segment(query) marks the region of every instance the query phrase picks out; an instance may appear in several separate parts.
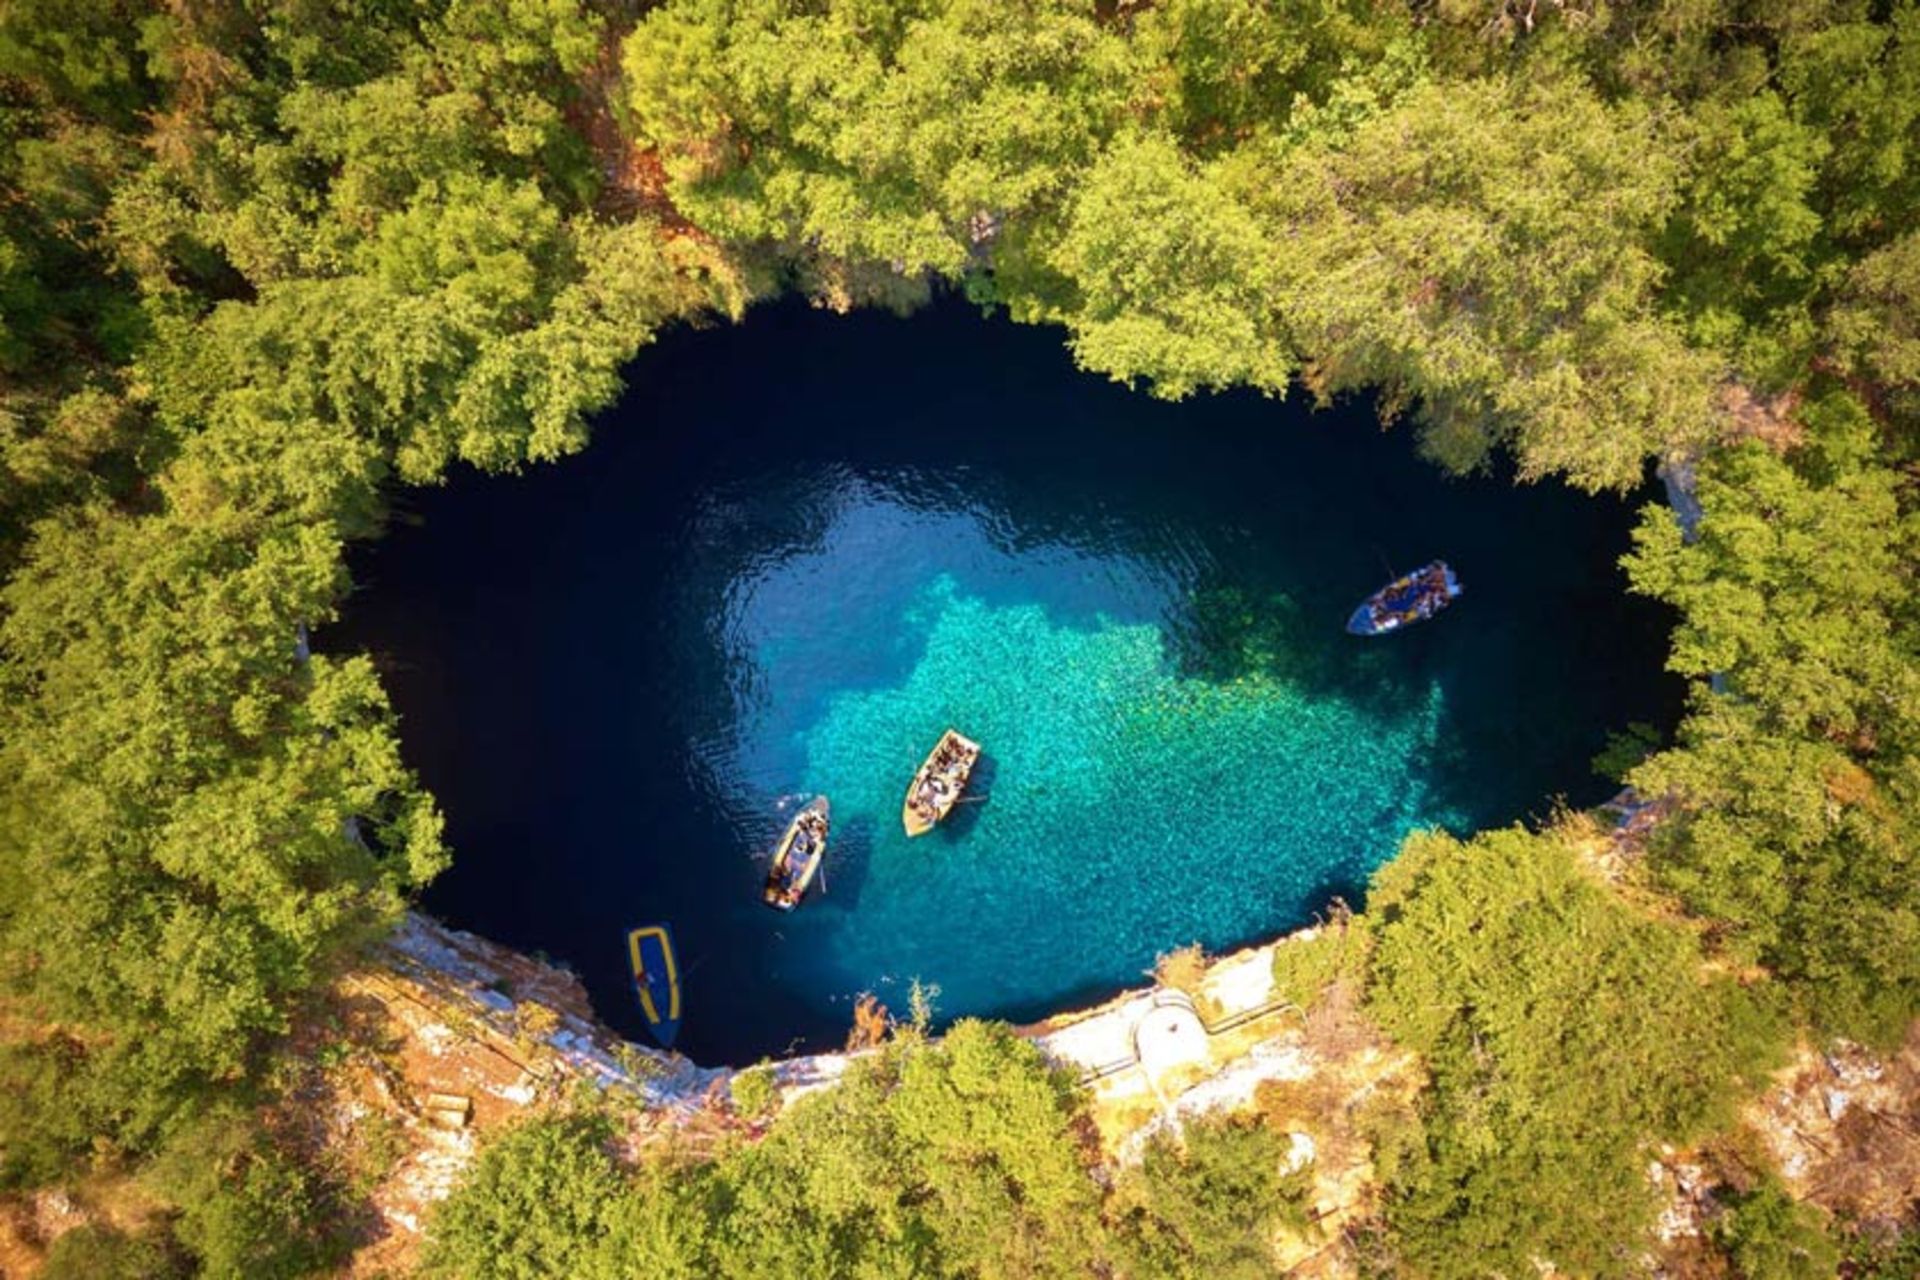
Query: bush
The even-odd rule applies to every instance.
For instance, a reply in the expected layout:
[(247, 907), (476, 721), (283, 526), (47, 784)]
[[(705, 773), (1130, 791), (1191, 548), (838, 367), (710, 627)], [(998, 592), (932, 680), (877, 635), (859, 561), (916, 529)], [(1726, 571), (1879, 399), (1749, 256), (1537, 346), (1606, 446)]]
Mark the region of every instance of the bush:
[(1892, 1234), (1861, 1231), (1848, 1241), (1845, 1258), (1848, 1276), (1853, 1280), (1909, 1280), (1920, 1275), (1920, 1230), (1910, 1225), (1905, 1231)]
[(167, 1142), (144, 1175), (149, 1186), (176, 1206), (175, 1238), (198, 1262), (198, 1274), (208, 1280), (261, 1280), (308, 1275), (337, 1263), (346, 1251), (331, 1203), (318, 1179), (253, 1125), (250, 1115), (234, 1109), (218, 1109), (197, 1120)]
[(1198, 997), (1207, 972), (1208, 964), (1204, 949), (1197, 943), (1158, 954), (1152, 973), (1155, 982), (1162, 987)]
[(771, 1066), (764, 1064), (735, 1074), (730, 1083), (730, 1092), (735, 1111), (745, 1117), (758, 1119), (770, 1115), (780, 1107), (780, 1094)]
[(612, 1133), (606, 1118), (590, 1113), (574, 1113), (530, 1121), (491, 1141), (460, 1185), (434, 1215), (424, 1265), (428, 1273), (472, 1280), (542, 1280), (546, 1277), (587, 1275), (589, 1262), (606, 1243), (627, 1185), (607, 1149)]
[(102, 1225), (86, 1225), (62, 1235), (54, 1243), (39, 1274), (42, 1280), (175, 1280), (189, 1275), (188, 1264), (172, 1241), (163, 1235), (131, 1236)]
[(1712, 1226), (1712, 1238), (1733, 1264), (1742, 1280), (1828, 1280), (1836, 1274), (1840, 1251), (1826, 1235), (1818, 1209), (1794, 1201), (1776, 1180), (1766, 1179), (1748, 1191), (1732, 1198), (1726, 1213)]
[(1273, 980), (1276, 993), (1306, 1011), (1312, 1010), (1331, 986), (1344, 981), (1358, 988), (1364, 981), (1372, 940), (1366, 917), (1341, 911), (1312, 937), (1291, 937), (1273, 949)]
[(1136, 1276), (1158, 1280), (1256, 1280), (1276, 1274), (1272, 1260), (1273, 1235), (1279, 1227), (1302, 1228), (1308, 1223), (1304, 1205), (1311, 1177), (1303, 1170), (1282, 1175), (1281, 1165), (1289, 1146), (1275, 1131), (1256, 1121), (1211, 1117), (1188, 1124), (1181, 1138), (1162, 1132), (1149, 1141), (1138, 1169), (1130, 1174), (1121, 1194), (1134, 1202), (1122, 1218), (1122, 1243)]

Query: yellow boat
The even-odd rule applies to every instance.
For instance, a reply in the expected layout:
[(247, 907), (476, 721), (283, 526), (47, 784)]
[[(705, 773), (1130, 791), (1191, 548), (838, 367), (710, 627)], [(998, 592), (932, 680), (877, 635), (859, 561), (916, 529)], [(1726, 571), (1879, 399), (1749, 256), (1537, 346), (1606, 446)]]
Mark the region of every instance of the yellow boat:
[(803, 808), (790, 823), (777, 847), (765, 882), (763, 901), (770, 907), (790, 911), (800, 902), (820, 866), (826, 851), (830, 811), (827, 797), (819, 796)]
[(981, 752), (979, 744), (949, 728), (944, 733), (915, 776), (907, 792), (902, 814), (906, 833), (910, 838), (924, 834), (945, 818), (960, 798)]
[(665, 924), (638, 927), (630, 931), (628, 937), (630, 956), (638, 997), (652, 1032), (664, 1047), (671, 1047), (681, 1021), (681, 996), (676, 963), (669, 930)]

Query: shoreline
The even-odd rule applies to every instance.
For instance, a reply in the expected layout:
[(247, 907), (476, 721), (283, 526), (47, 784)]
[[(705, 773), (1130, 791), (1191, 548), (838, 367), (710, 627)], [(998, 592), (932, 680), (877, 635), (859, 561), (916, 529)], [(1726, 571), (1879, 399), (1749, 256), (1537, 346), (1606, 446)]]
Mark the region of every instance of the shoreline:
[[(554, 1056), (553, 1073), (632, 1090), (652, 1106), (671, 1108), (698, 1105), (719, 1083), (751, 1070), (771, 1068), (783, 1089), (806, 1091), (836, 1079), (850, 1060), (869, 1050), (821, 1051), (744, 1064), (703, 1064), (680, 1052), (656, 1048), (627, 1039), (597, 1016), (578, 977), (560, 963), (536, 958), (468, 931), (457, 929), (420, 910), (409, 910), (398, 929), (377, 948), (377, 967), (392, 969), (445, 1002), (447, 1020), (470, 1023), (496, 1036), (523, 1040), (530, 1007), (552, 1010), (555, 1024), (539, 1039)], [(1124, 988), (1092, 1004), (1073, 1006), (1012, 1028), (1066, 1066), (1110, 1073), (1125, 1055), (1118, 1024), (1138, 1021), (1157, 998), (1175, 989), (1149, 982)], [(1278, 1016), (1289, 1006), (1271, 995), (1271, 961), (1276, 948), (1316, 938), (1327, 925), (1309, 924), (1207, 958), (1203, 984), (1215, 1016), (1199, 1021), (1209, 1038)]]

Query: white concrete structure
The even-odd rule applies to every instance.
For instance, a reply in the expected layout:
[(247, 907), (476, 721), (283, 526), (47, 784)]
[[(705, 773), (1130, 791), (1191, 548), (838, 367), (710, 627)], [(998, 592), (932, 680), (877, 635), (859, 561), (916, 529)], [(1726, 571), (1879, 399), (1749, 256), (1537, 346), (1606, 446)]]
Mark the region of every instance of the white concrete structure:
[(1162, 990), (1154, 993), (1148, 1008), (1133, 1027), (1134, 1056), (1151, 1079), (1183, 1066), (1207, 1066), (1210, 1062), (1207, 1031), (1190, 998), (1178, 991)]

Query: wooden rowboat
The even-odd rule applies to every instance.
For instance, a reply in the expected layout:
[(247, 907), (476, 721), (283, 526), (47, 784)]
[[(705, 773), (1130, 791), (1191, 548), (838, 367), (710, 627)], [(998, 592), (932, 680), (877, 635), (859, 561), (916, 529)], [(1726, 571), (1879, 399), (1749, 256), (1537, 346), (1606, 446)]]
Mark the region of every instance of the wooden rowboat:
[(681, 1021), (681, 999), (677, 968), (669, 930), (665, 924), (639, 927), (629, 931), (628, 943), (637, 994), (651, 1031), (663, 1047), (671, 1047)]
[(788, 912), (800, 903), (824, 859), (827, 843), (830, 810), (827, 798), (820, 795), (795, 815), (778, 844), (766, 879), (763, 900), (768, 906)]
[(945, 818), (960, 798), (981, 752), (981, 745), (948, 728), (911, 782), (903, 806), (903, 823), (908, 837), (923, 835)]

